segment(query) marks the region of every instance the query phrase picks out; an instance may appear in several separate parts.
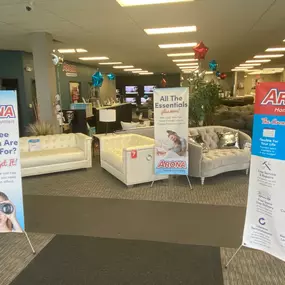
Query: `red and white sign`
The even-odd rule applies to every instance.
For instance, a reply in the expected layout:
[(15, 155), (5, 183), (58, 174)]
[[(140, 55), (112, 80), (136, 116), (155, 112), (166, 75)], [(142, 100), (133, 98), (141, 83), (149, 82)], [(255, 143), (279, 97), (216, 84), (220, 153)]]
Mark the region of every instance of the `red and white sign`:
[(132, 159), (136, 159), (137, 157), (137, 150), (132, 150), (131, 153), (131, 157)]

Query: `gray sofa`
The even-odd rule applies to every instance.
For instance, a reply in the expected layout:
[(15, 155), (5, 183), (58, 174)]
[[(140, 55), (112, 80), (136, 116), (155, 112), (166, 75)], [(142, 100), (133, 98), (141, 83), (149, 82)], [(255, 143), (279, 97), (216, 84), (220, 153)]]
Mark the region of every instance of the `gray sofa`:
[[(247, 174), (250, 166), (250, 162), (251, 154), (249, 150), (243, 149), (244, 144), (247, 142), (251, 143), (251, 137), (239, 130), (239, 142), (241, 149), (218, 149), (218, 137), (217, 132), (237, 131), (236, 130), (228, 127), (218, 126), (209, 126), (205, 127), (189, 128), (189, 137), (192, 136), (201, 135), (206, 145), (209, 149), (208, 153), (203, 153), (202, 146), (189, 140), (188, 144), (189, 154), (189, 176), (202, 178), (201, 179), (202, 186), (204, 184), (205, 178), (214, 176), (221, 173), (238, 170), (246, 170)], [(138, 134), (152, 138), (154, 138), (154, 127), (143, 127), (141, 128), (132, 129), (123, 132)]]

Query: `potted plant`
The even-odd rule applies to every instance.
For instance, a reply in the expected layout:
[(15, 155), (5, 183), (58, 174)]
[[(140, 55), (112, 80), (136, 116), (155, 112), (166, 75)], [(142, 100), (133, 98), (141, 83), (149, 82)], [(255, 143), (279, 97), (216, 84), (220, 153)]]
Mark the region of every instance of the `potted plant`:
[(47, 122), (44, 122), (38, 121), (33, 124), (31, 124), (27, 127), (27, 131), (30, 135), (31, 136), (39, 136), (52, 135), (55, 133), (55, 129), (53, 125)]
[(190, 125), (195, 126), (203, 125), (207, 126), (208, 125), (212, 125), (213, 123), (214, 114), (217, 108), (220, 104), (220, 100), (219, 96), (220, 86), (213, 81), (206, 82), (201, 74), (192, 73), (188, 79), (189, 83), (190, 92), (189, 107), (189, 117)]

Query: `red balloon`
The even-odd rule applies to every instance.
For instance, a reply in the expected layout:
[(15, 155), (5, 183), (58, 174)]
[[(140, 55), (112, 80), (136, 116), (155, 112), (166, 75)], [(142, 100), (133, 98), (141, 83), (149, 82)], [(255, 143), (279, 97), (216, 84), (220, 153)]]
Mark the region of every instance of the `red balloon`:
[(209, 48), (205, 46), (203, 42), (201, 41), (198, 45), (193, 48), (193, 49), (195, 53), (195, 58), (198, 59), (204, 59), (209, 49)]
[(224, 80), (227, 76), (227, 74), (223, 73), (221, 73), (220, 76), (220, 78)]
[(166, 87), (167, 83), (167, 82), (164, 77), (161, 81), (161, 85), (164, 89)]

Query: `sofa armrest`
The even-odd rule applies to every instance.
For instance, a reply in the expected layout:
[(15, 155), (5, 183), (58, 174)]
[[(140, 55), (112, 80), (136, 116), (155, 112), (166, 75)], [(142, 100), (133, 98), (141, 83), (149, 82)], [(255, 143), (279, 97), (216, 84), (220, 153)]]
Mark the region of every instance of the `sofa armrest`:
[(241, 131), (239, 131), (239, 140), (240, 148), (243, 149), (246, 142), (247, 142), (251, 143), (252, 141), (251, 137), (245, 133)]
[(188, 146), (189, 156), (189, 172), (190, 176), (199, 177), (201, 177), (201, 172), (202, 174), (201, 167), (202, 159), (203, 157), (202, 146), (199, 145), (194, 143), (189, 142)]
[(123, 151), (126, 151), (139, 150), (151, 148), (154, 148), (154, 144), (145, 144), (147, 145), (143, 145), (130, 147), (123, 148)]
[(92, 162), (92, 152), (91, 148), (92, 142), (92, 138), (88, 136), (81, 133), (76, 133), (76, 143), (79, 148), (83, 151), (85, 155), (85, 159), (89, 161), (89, 159), (91, 164)]

